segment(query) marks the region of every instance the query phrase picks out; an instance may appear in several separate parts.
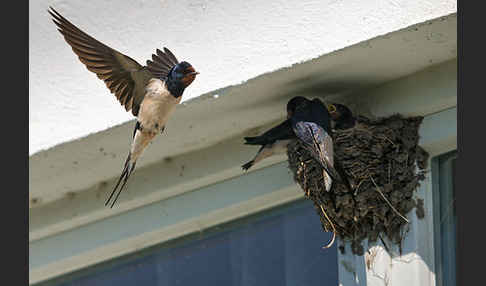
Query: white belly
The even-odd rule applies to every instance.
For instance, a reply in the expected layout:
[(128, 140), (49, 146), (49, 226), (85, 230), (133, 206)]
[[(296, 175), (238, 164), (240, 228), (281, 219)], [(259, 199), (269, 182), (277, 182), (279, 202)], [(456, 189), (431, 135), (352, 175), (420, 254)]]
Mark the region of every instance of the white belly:
[(149, 131), (159, 134), (162, 129), (175, 109), (177, 104), (181, 101), (181, 97), (176, 98), (169, 93), (165, 86), (164, 82), (158, 79), (151, 79), (147, 87), (147, 92), (141, 106), (138, 116), (138, 120), (141, 124), (143, 129)]
[(142, 130), (137, 130), (135, 134), (131, 149), (131, 158), (132, 162), (136, 161), (156, 135), (160, 134), (172, 113), (174, 112), (177, 105), (181, 100), (181, 97), (177, 98), (171, 95), (165, 87), (165, 83), (163, 81), (154, 78), (149, 81), (146, 89), (146, 93), (139, 110), (138, 117)]

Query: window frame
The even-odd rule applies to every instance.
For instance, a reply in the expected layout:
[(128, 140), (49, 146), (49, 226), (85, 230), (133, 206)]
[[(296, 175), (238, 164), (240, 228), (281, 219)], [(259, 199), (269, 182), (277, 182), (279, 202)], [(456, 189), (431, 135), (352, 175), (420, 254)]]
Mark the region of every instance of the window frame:
[[(444, 225), (445, 220), (449, 214), (443, 215), (444, 212), (455, 211), (455, 199), (454, 160), (458, 157), (457, 149), (437, 156), (432, 159), (432, 176), (433, 180), (432, 184), (433, 208), (434, 242), (434, 252), (436, 283), (437, 286), (445, 286), (456, 285), (456, 280), (457, 266), (456, 262), (457, 248), (457, 224), (456, 215), (453, 216), (453, 225)], [(450, 231), (452, 226), (453, 232)]]
[[(36, 283), (35, 286), (50, 286), (63, 285), (72, 281), (77, 285), (78, 279), (88, 276), (99, 274), (125, 264), (139, 263), (145, 258), (150, 258), (151, 255), (162, 251), (181, 247), (183, 248), (190, 244), (197, 243), (202, 240), (214, 238), (218, 239), (218, 235), (225, 232), (233, 232), (265, 220), (274, 219), (280, 216), (304, 209), (313, 209), (312, 202), (302, 197), (296, 200), (268, 209), (257, 212), (204, 230), (198, 233), (192, 233), (170, 241), (165, 242), (131, 253), (78, 270), (74, 272), (65, 274), (51, 279)], [(336, 261), (336, 282), (338, 282), (338, 272), (337, 257), (338, 253), (337, 244), (335, 244), (330, 248), (325, 250), (324, 257), (330, 250)], [(322, 238), (325, 240), (327, 234), (330, 240), (331, 234), (323, 232)], [(321, 244), (316, 244), (315, 251), (319, 253)], [(320, 226), (320, 220), (317, 214), (315, 218)], [(319, 225), (318, 232), (323, 231)]]

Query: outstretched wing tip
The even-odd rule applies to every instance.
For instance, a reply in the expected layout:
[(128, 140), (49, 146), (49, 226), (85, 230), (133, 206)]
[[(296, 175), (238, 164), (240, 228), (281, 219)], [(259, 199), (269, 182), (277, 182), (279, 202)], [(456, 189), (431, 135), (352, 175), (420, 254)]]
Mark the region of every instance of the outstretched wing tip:
[(168, 74), (173, 67), (179, 63), (177, 59), (172, 52), (165, 47), (162, 47), (163, 51), (157, 48), (155, 54), (152, 54), (152, 60), (147, 60), (147, 68), (155, 77), (160, 78), (167, 78)]
[[(52, 20), (58, 28), (58, 30), (72, 49), (79, 59), (86, 67), (89, 71), (95, 73), (99, 79), (103, 80), (108, 89), (113, 93), (120, 103), (125, 106), (127, 112), (136, 105), (140, 104), (143, 98), (144, 94), (136, 94), (136, 80), (132, 77), (132, 73), (143, 70), (143, 66), (131, 58), (105, 45), (81, 30), (60, 14), (50, 5), (48, 12), (52, 17)], [(137, 97), (134, 101), (133, 97)]]

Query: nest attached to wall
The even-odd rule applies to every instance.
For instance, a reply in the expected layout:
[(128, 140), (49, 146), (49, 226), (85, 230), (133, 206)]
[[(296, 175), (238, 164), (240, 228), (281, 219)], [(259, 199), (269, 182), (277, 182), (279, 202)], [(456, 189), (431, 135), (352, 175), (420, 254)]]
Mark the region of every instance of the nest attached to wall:
[(361, 241), (367, 238), (373, 243), (384, 234), (394, 243), (400, 246), (403, 236), (402, 227), (409, 222), (405, 215), (415, 207), (418, 218), (423, 218), (423, 204), (420, 198), (416, 201), (413, 197), (414, 192), (425, 177), (424, 174), (428, 157), (428, 153), (418, 145), (419, 136), (418, 129), (424, 117), (413, 117), (405, 118), (400, 115), (395, 115), (374, 120), (358, 116), (356, 127), (344, 130), (336, 130), (333, 135), (335, 160), (339, 162), (352, 187), (351, 191), (343, 183), (333, 182), (330, 192), (326, 192), (324, 186), (322, 168), (311, 156), (300, 140), (293, 140), (288, 147), (289, 168), (293, 172), (295, 181), (300, 185), (307, 197), (312, 200), (320, 218), (324, 231), (333, 231), (335, 235), (345, 241), (351, 241), (351, 249), (354, 254), (360, 255), (364, 252)]

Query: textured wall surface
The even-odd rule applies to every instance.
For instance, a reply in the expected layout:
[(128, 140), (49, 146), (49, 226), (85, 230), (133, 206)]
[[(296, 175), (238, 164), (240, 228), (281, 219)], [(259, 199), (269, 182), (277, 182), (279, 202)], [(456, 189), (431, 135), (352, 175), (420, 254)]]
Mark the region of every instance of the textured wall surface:
[(421, 1), (377, 0), (370, 1), (354, 0), (251, 1), (206, 1), (202, 0), (160, 1), (155, 0), (123, 1), (108, 0), (104, 1), (51, 1), (40, 0), (29, 2), (29, 154), (112, 127), (132, 119), (131, 114), (125, 112), (101, 81), (83, 66), (57, 31), (46, 10), (51, 5), (80, 28), (104, 43), (130, 56), (143, 64), (158, 47), (167, 46), (181, 59), (191, 62), (201, 74), (183, 96), (183, 102), (222, 87), (240, 83), (256, 76), (314, 58), (359, 42), (437, 17), (456, 12), (458, 4), (453, 0), (425, 0)]

